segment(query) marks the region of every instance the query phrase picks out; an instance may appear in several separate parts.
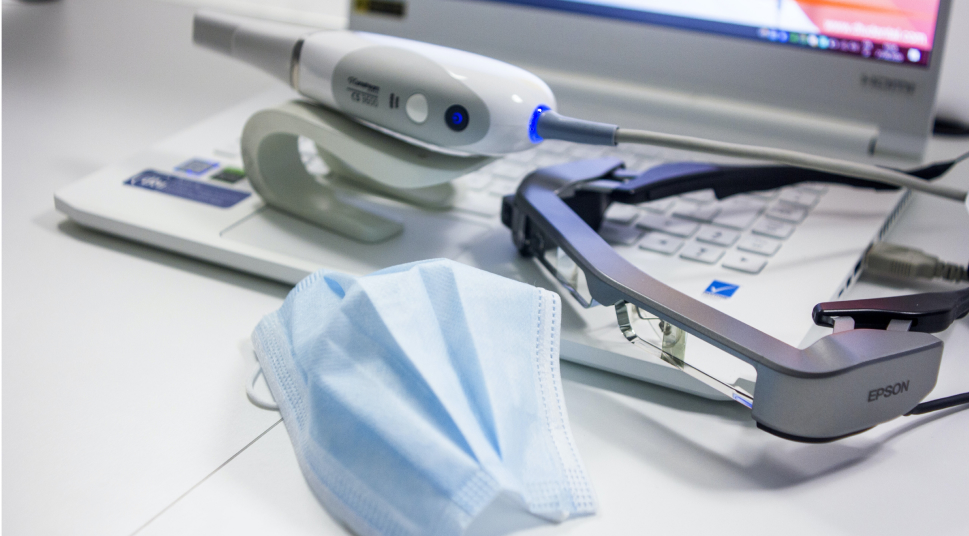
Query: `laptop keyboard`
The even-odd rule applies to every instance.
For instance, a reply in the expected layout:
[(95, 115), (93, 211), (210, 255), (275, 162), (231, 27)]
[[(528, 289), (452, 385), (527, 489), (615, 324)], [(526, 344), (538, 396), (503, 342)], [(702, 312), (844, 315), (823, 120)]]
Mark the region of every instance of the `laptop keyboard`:
[[(608, 243), (638, 248), (661, 255), (676, 256), (685, 261), (720, 266), (755, 275), (763, 270), (828, 189), (823, 185), (805, 184), (774, 190), (734, 196), (718, 201), (710, 189), (632, 206), (616, 203), (607, 210), (600, 234)], [(641, 170), (669, 161), (696, 160), (696, 154), (637, 146), (619, 149), (545, 141), (534, 150), (510, 155), (458, 180), (467, 190), (454, 208), (486, 216), (496, 216), (500, 210), (500, 198), (515, 191), (521, 178), (538, 168), (582, 159), (614, 156), (623, 159), (628, 169)]]
[[(721, 200), (716, 199), (712, 190), (702, 190), (633, 206), (616, 203), (608, 208), (599, 235), (613, 245), (632, 247), (666, 256), (676, 256), (684, 261), (713, 265), (751, 274), (760, 273), (826, 192), (828, 187), (818, 184), (803, 184), (797, 186), (734, 196)], [(644, 170), (664, 162), (696, 160), (694, 153), (643, 146), (615, 148), (579, 145), (556, 141), (545, 141), (534, 149), (509, 155), (455, 181), (464, 191), (454, 204), (455, 209), (486, 217), (499, 216), (502, 197), (515, 192), (522, 178), (538, 168), (585, 159), (611, 156), (621, 158), (630, 170)], [(311, 173), (326, 173), (325, 165), (316, 153), (312, 141), (301, 139), (300, 148), (304, 162)]]

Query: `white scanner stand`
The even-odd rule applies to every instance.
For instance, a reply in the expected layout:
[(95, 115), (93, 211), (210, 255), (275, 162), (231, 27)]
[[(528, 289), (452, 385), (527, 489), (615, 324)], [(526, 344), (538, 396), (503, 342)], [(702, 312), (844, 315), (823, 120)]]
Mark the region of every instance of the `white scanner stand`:
[[(243, 162), (250, 183), (267, 204), (327, 229), (361, 242), (374, 243), (389, 239), (404, 230), (402, 224), (362, 209), (341, 198), (340, 188), (351, 188), (425, 207), (444, 209), (450, 207), (455, 194), (454, 188), (449, 182), (490, 162), (492, 158), (479, 156), (467, 157), (442, 154), (403, 141), (380, 132), (321, 106), (303, 101), (294, 100), (256, 113), (248, 120), (243, 130), (241, 145)], [(305, 137), (315, 142), (319, 154), (331, 171), (321, 180), (306, 170), (298, 150), (298, 137)]]

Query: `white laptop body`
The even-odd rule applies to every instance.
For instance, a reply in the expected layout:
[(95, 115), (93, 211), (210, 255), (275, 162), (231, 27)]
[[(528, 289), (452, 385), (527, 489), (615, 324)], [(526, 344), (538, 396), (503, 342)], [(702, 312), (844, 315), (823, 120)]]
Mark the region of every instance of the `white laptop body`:
[[(501, 196), (513, 192), (518, 181), (533, 168), (588, 157), (619, 156), (633, 169), (642, 169), (663, 161), (693, 160), (718, 161), (701, 155), (634, 147), (601, 149), (546, 142), (537, 151), (511, 156), (457, 181), (458, 197), (452, 210), (428, 210), (351, 189), (342, 191), (345, 199), (403, 223), (405, 232), (383, 243), (363, 245), (266, 206), (244, 180), (230, 184), (216, 178), (225, 168), (242, 168), (238, 145), (241, 128), (251, 114), (297, 96), (283, 86), (202, 122), (133, 157), (102, 170), (55, 193), (55, 206), (79, 224), (290, 284), (320, 268), (362, 275), (390, 265), (443, 256), (563, 294), (562, 358), (711, 398), (722, 398), (720, 394), (624, 341), (611, 307), (582, 308), (533, 260), (519, 257), (499, 217)], [(816, 303), (838, 298), (857, 276), (863, 251), (885, 234), (904, 204), (905, 192), (878, 192), (834, 186), (812, 186), (746, 198), (757, 214), (730, 228), (730, 207), (705, 198), (703, 192), (659, 205), (612, 211), (602, 234), (624, 255), (653, 276), (794, 346), (806, 345), (824, 333), (812, 325), (810, 313)], [(620, 107), (642, 100), (644, 94), (674, 103), (713, 102), (712, 120), (697, 132), (694, 109), (676, 130), (719, 136), (729, 134), (723, 118), (736, 113), (739, 125), (759, 125), (737, 131), (736, 139), (803, 147), (814, 146), (827, 154), (851, 153), (865, 159), (874, 129), (853, 120), (812, 119), (805, 111), (738, 103), (724, 108), (722, 102), (616, 82), (609, 91), (619, 97), (602, 102), (595, 75), (559, 72), (566, 96), (559, 101), (593, 119), (619, 116), (635, 125), (656, 120), (655, 106), (641, 114)], [(728, 381), (754, 382), (754, 370), (699, 340), (688, 339), (686, 359)], [(761, 222), (790, 226), (784, 238), (754, 231)], [(758, 272), (739, 270), (728, 264), (744, 256), (764, 265)], [(715, 229), (738, 235), (729, 245), (708, 241)], [(672, 219), (680, 226), (666, 233), (660, 225)], [(840, 147), (836, 151), (823, 133), (827, 127)], [(808, 132), (779, 139), (784, 131)], [(155, 185), (174, 184), (169, 192)], [(312, 172), (313, 157), (306, 155)]]

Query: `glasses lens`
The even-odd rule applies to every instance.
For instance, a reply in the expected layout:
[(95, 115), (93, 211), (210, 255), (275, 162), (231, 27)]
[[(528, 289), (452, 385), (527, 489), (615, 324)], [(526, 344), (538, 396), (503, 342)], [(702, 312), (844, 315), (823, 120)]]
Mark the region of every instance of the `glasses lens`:
[(686, 361), (686, 332), (672, 324), (649, 314), (636, 306), (627, 302), (620, 302), (615, 305), (617, 320), (623, 336), (636, 346), (674, 366), (708, 386), (748, 408), (752, 408), (753, 398), (749, 387), (741, 386), (738, 381), (727, 383), (710, 374), (708, 367), (704, 366), (705, 371)]
[(584, 273), (575, 262), (565, 251), (558, 247), (548, 247), (540, 258), (541, 262), (584, 308), (588, 308), (598, 304), (593, 299), (589, 290), (587, 280)]
[(626, 338), (642, 349), (670, 364), (681, 368), (685, 358), (686, 335), (683, 330), (650, 314), (634, 305), (629, 303), (616, 304), (617, 319)]

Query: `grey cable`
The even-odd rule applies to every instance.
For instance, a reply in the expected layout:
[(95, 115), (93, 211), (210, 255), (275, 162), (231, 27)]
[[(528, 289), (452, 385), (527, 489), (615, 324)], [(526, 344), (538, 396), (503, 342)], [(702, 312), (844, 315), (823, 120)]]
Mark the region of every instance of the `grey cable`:
[(552, 110), (545, 110), (541, 114), (536, 126), (536, 132), (541, 138), (565, 140), (581, 144), (615, 146), (616, 142), (615, 137), (618, 127), (612, 124), (602, 123), (578, 119), (561, 115)]
[(715, 141), (687, 136), (667, 134), (649, 131), (618, 128), (615, 134), (615, 142), (620, 143), (630, 143), (645, 144), (733, 157), (763, 160), (847, 176), (871, 180), (952, 199), (963, 203), (967, 202), (967, 191), (940, 185), (910, 176), (899, 171), (874, 166), (807, 154), (788, 150)]
[(884, 242), (880, 242), (873, 245), (866, 253), (864, 259), (864, 268), (866, 273), (906, 278), (939, 278), (954, 282), (969, 281), (969, 271), (966, 266), (941, 261), (938, 257), (926, 253), (917, 249)]

